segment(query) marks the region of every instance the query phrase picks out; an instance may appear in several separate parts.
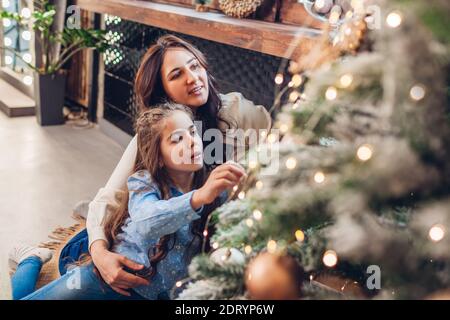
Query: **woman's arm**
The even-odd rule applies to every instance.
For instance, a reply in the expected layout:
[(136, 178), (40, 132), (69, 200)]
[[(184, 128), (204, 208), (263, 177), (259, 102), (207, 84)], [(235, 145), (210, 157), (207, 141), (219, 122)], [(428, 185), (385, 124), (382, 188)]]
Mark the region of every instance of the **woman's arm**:
[[(221, 94), (222, 108), (220, 111), (220, 116), (229, 121), (233, 128), (246, 130), (250, 129), (261, 130), (269, 130), (272, 125), (272, 120), (270, 115), (263, 105), (256, 105), (251, 101), (247, 99), (239, 92), (231, 92), (227, 94)], [(226, 123), (221, 124), (221, 129), (226, 128)]]
[(137, 140), (135, 136), (129, 144), (119, 162), (105, 186), (99, 190), (95, 198), (89, 205), (89, 209), (86, 223), (89, 240), (89, 251), (91, 248), (92, 244), (98, 240), (103, 240), (106, 244), (107, 248), (107, 240), (103, 230), (102, 222), (107, 214), (119, 206), (119, 199), (123, 196), (126, 191), (126, 186), (127, 178), (131, 175), (133, 170), (137, 152)]
[(230, 146), (234, 146), (232, 159), (239, 162), (245, 155), (245, 150), (249, 147), (255, 146), (259, 140), (263, 130), (267, 134), (272, 125), (272, 120), (270, 115), (263, 105), (256, 105), (251, 101), (245, 98), (241, 93), (236, 92), (232, 92), (221, 96), (222, 104), (219, 115), (224, 121), (220, 122), (219, 126), (224, 136), (224, 143)]

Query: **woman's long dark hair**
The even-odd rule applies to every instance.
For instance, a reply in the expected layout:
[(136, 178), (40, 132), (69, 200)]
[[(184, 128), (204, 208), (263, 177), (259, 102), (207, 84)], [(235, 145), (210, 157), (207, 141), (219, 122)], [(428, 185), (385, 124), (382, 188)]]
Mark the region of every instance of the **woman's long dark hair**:
[[(157, 185), (161, 193), (161, 198), (166, 199), (170, 198), (170, 186), (172, 182), (166, 170), (162, 164), (162, 157), (160, 145), (161, 141), (161, 134), (166, 119), (172, 115), (174, 111), (184, 111), (192, 118), (192, 114), (188, 107), (166, 102), (143, 112), (136, 121), (135, 129), (136, 127), (138, 149), (134, 172), (141, 170), (148, 170), (152, 179)], [(104, 229), (106, 237), (111, 246), (114, 244), (126, 220), (129, 216), (128, 207), (128, 193), (120, 201), (121, 204), (119, 208), (107, 216), (104, 225)], [(157, 264), (166, 257), (168, 253), (174, 246), (168, 247), (171, 242), (174, 244), (176, 240), (175, 234), (171, 234), (161, 237), (155, 247), (149, 249), (148, 256), (149, 254), (150, 267), (138, 273), (142, 276), (149, 278), (153, 277), (157, 271)], [(200, 218), (191, 223), (190, 229), (194, 237), (186, 252), (189, 257), (191, 257), (200, 251), (202, 243), (202, 234), (206, 224), (209, 213), (213, 211), (217, 206), (217, 202), (204, 208)], [(200, 188), (206, 180), (207, 176), (207, 170), (204, 166), (201, 170), (195, 172), (192, 189)], [(209, 250), (209, 245), (207, 242), (207, 250)]]
[[(192, 53), (199, 62), (205, 69), (207, 74), (209, 90), (208, 98), (206, 104), (196, 109), (195, 119), (202, 121), (203, 130), (214, 128), (219, 128), (219, 123), (223, 122), (226, 126), (231, 127), (229, 121), (219, 116), (219, 111), (222, 107), (222, 103), (217, 88), (217, 84), (214, 78), (209, 71), (207, 61), (202, 52), (187, 42), (173, 35), (166, 35), (159, 38), (156, 43), (149, 48), (143, 57), (135, 79), (134, 88), (137, 98), (139, 111), (142, 112), (156, 105), (170, 100), (163, 87), (161, 76), (161, 69), (166, 51), (171, 48), (182, 48)], [(205, 148), (211, 141), (203, 141)]]

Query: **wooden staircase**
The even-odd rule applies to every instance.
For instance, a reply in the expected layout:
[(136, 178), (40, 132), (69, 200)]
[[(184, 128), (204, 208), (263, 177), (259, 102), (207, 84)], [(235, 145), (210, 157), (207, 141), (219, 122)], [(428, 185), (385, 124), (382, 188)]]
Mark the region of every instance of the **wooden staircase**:
[(35, 102), (33, 99), (33, 87), (25, 85), (22, 81), (22, 76), (16, 74), (7, 68), (0, 68), (0, 110), (4, 112), (9, 117), (31, 116), (35, 115)]

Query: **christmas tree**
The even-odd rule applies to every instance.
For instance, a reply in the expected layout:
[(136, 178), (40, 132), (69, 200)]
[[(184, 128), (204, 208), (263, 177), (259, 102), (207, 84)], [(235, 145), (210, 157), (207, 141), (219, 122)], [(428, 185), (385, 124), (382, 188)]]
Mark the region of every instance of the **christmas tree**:
[(450, 140), (448, 72), (450, 63), (449, 11), (450, 5), (447, 0), (421, 1), (398, 1), (353, 1), (350, 10), (327, 14), (330, 24), (308, 55), (290, 63), (289, 74), (278, 74), (275, 81), (280, 87), (280, 94), (289, 97), (281, 106), (278, 98), (273, 106), (277, 113), (275, 127), (281, 135), (269, 134), (265, 142), (249, 152), (252, 156), (276, 147), (276, 160), (280, 166), (277, 174), (267, 174), (268, 163), (248, 162), (250, 177), (235, 193), (237, 197), (213, 212), (210, 223), (216, 227), (210, 241), (214, 251), (197, 256), (190, 265), (190, 277), (176, 287), (178, 299), (353, 299), (417, 299), (450, 297)]

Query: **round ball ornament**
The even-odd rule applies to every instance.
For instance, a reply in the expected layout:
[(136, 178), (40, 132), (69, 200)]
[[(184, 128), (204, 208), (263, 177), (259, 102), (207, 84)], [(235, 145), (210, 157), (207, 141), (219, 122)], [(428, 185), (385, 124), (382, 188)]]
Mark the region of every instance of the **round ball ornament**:
[(265, 252), (260, 254), (251, 261), (248, 266), (245, 275), (245, 283), (248, 293), (252, 299), (261, 300), (291, 300), (300, 298), (301, 294), (301, 289), (304, 277), (304, 271), (293, 257), (286, 255), (281, 255)]

